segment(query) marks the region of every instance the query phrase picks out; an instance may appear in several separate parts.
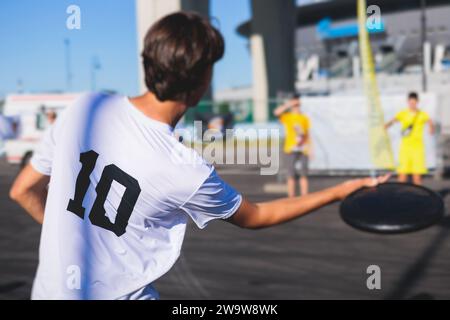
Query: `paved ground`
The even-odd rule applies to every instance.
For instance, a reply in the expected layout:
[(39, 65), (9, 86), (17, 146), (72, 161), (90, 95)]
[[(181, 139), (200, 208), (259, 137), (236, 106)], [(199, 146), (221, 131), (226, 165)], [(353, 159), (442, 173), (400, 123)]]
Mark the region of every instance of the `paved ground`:
[[(338, 214), (338, 205), (334, 204), (291, 223), (265, 230), (248, 231), (220, 222), (212, 223), (205, 231), (197, 230), (193, 224), (189, 225), (182, 255), (173, 269), (155, 284), (164, 299), (384, 299), (388, 298), (409, 299), (419, 298), (428, 299), (450, 299), (450, 219), (446, 219), (439, 225), (413, 234), (389, 236), (374, 235), (354, 230), (343, 223)], [(7, 198), (7, 191), (18, 170), (0, 161), (0, 299), (28, 299), (36, 264), (40, 228)], [(276, 182), (275, 177), (260, 177), (254, 171), (246, 172), (227, 169), (223, 176), (252, 200), (258, 201), (270, 199), (278, 196), (264, 193), (264, 184)], [(380, 265), (382, 273), (382, 289), (371, 291), (366, 288), (366, 268), (373, 264)], [(312, 188), (316, 190), (339, 182), (342, 178), (316, 177), (312, 179)], [(427, 185), (436, 190), (444, 192), (450, 187), (450, 181), (427, 180)], [(446, 204), (450, 205), (450, 196), (446, 196)]]

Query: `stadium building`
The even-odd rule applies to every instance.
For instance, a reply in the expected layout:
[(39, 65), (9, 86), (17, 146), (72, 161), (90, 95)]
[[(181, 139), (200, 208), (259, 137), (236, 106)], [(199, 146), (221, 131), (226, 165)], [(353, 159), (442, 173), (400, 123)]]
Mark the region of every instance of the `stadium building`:
[[(266, 59), (264, 67), (267, 71), (268, 94), (269, 98), (266, 103), (258, 103), (255, 99), (255, 92), (261, 79), (254, 74), (253, 88), (235, 88), (214, 93), (215, 100), (226, 101), (236, 104), (245, 98), (253, 100), (250, 107), (256, 114), (258, 109), (265, 108), (260, 114), (267, 114), (266, 120), (270, 118), (270, 111), (274, 106), (273, 99), (282, 97), (289, 86), (278, 86), (283, 78), (295, 78), (293, 89), (307, 95), (320, 95), (363, 94), (358, 38), (358, 26), (356, 14), (356, 0), (331, 0), (310, 2), (295, 8), (295, 27), (293, 44), (294, 58), (290, 69), (278, 68), (281, 62), (273, 58), (272, 48), (266, 48)], [(379, 13), (377, 26), (368, 29), (375, 61), (379, 84), (382, 94), (399, 94), (412, 90), (444, 93), (450, 82), (450, 0), (380, 0), (367, 2), (368, 7), (367, 18), (376, 20)], [(252, 60), (259, 59), (252, 43), (259, 32), (256, 13), (253, 9), (253, 18), (237, 27), (237, 33), (248, 39)], [(450, 99), (442, 102), (449, 105)]]
[[(426, 0), (426, 6), (422, 7), (420, 0), (381, 0), (376, 2), (376, 7), (371, 6), (368, 0), (368, 18), (379, 13), (381, 18), (380, 25), (370, 28), (372, 48), (377, 62), (377, 70), (381, 73), (391, 74), (420, 72), (422, 64), (422, 43), (425, 42), (425, 54), (427, 71), (441, 72), (450, 69), (450, 2), (446, 0)], [(296, 12), (295, 53), (298, 65), (311, 72), (306, 73), (299, 69), (298, 80), (303, 81), (322, 76), (337, 77), (359, 76), (358, 26), (356, 19), (356, 0), (336, 0), (319, 2), (297, 7)], [(238, 33), (250, 39), (252, 32), (252, 22), (248, 21), (238, 27)], [(422, 13), (425, 13), (424, 29), (426, 33), (422, 35)]]

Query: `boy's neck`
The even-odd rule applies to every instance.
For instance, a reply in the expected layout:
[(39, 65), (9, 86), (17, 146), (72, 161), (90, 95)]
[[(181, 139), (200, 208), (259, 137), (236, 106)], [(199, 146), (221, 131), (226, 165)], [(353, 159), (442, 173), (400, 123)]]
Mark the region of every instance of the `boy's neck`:
[(188, 107), (184, 103), (176, 101), (166, 101), (162, 102), (158, 100), (156, 96), (152, 92), (148, 92), (140, 96), (134, 97), (129, 99), (132, 104), (139, 110), (147, 116), (152, 119), (168, 124), (174, 128), (178, 122), (182, 117), (187, 110)]

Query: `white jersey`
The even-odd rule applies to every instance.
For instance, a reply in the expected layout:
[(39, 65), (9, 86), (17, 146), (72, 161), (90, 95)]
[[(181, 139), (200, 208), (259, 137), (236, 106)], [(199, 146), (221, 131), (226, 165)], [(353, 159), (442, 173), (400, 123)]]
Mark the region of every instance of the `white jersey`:
[(83, 96), (58, 119), (48, 132), (31, 161), (32, 166), (41, 173), (50, 176), (50, 181), (40, 245), (39, 263), (32, 294), (32, 299), (158, 299), (158, 294), (151, 284), (171, 268), (179, 256), (188, 216), (202, 229), (213, 219), (228, 219), (239, 207), (243, 197), (221, 180), (212, 166), (208, 164), (193, 150), (184, 146), (174, 137), (172, 128), (166, 124), (147, 117), (132, 105), (126, 97), (113, 95), (93, 94)]

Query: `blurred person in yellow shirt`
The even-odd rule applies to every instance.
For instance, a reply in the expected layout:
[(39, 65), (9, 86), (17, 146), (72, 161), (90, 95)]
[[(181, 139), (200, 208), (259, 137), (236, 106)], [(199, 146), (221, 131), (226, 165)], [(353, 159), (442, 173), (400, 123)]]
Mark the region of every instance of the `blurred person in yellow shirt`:
[(279, 120), (283, 124), (285, 133), (284, 152), (286, 155), (286, 160), (288, 173), (287, 184), (289, 197), (295, 197), (296, 182), (300, 177), (300, 191), (302, 196), (308, 194), (308, 167), (310, 147), (310, 120), (301, 110), (301, 99), (300, 95), (295, 95), (292, 99), (281, 105), (276, 108), (273, 113)]
[(398, 122), (401, 124), (401, 129), (402, 139), (400, 147), (399, 160), (399, 165), (397, 169), (398, 177), (398, 182), (407, 182), (409, 175), (412, 175), (413, 183), (418, 185), (422, 185), (422, 175), (427, 173), (424, 137), (424, 128), (427, 123), (430, 135), (434, 135), (434, 125), (432, 120), (428, 114), (424, 111), (420, 110), (418, 106), (419, 98), (417, 92), (411, 92), (408, 96), (408, 108), (404, 109), (397, 113), (395, 117), (385, 125), (386, 129)]

